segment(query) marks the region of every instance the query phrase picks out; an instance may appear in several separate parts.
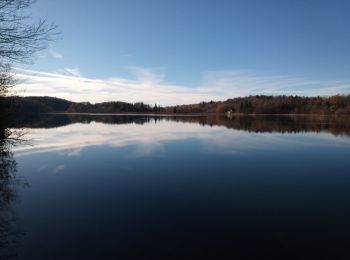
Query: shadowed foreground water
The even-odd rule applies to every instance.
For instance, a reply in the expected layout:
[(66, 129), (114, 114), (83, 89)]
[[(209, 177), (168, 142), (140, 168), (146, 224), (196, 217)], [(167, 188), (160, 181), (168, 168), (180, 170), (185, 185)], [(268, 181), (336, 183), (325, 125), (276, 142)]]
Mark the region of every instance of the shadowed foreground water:
[(17, 195), (21, 200), (14, 204), (15, 228), (23, 233), (17, 240), (12, 256), (18, 259), (258, 259), (350, 259), (350, 137), (350, 118), (320, 117), (191, 117), (64, 115), (33, 118), (15, 122), (11, 127), (24, 127), (30, 143), (13, 148), (13, 157), (17, 164), (17, 175), (25, 178), (30, 187), (17, 187)]

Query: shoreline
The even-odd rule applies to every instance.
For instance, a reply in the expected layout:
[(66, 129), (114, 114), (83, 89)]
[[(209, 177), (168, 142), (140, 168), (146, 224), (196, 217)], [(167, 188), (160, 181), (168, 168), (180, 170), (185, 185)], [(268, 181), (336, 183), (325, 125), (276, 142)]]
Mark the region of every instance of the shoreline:
[(331, 116), (344, 117), (350, 117), (350, 114), (339, 114), (341, 115), (333, 114), (255, 114), (233, 113), (229, 114), (225, 113), (190, 113), (186, 114), (182, 113), (181, 114), (171, 113), (173, 114), (165, 113), (139, 113), (135, 112), (107, 113), (89, 113), (67, 112), (51, 112), (49, 113), (42, 113), (40, 114), (53, 115), (94, 115), (98, 116), (99, 115), (104, 116), (102, 115), (119, 116), (161, 116), (165, 117), (184, 116), (225, 116), (229, 118), (229, 117), (238, 116), (319, 116), (323, 116), (327, 117)]

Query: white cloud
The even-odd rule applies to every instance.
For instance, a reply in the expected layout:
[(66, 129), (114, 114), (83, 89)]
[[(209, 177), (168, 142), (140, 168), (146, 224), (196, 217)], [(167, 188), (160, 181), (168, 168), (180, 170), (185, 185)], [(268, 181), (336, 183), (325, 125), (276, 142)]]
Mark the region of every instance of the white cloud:
[(233, 96), (239, 96), (256, 95), (260, 94), (265, 95), (296, 95), (319, 96), (323, 96), (339, 94), (345, 94), (350, 93), (350, 79), (346, 80), (338, 80), (320, 81), (294, 77), (282, 76), (261, 75), (250, 71), (240, 71), (210, 71), (203, 74), (204, 82), (203, 87), (209, 88), (213, 86), (220, 92), (230, 93), (232, 90), (236, 95)]
[(191, 87), (167, 82), (165, 78), (165, 68), (148, 69), (133, 67), (129, 67), (128, 70), (133, 74), (133, 78), (114, 77), (108, 78), (91, 78), (82, 76), (79, 68), (67, 68), (54, 73), (17, 69), (17, 75), (20, 79), (24, 79), (24, 82), (15, 88), (15, 91), (25, 90), (24, 95), (46, 95), (59, 97), (79, 102), (86, 101), (94, 102), (113, 101), (140, 102), (141, 101), (151, 104), (172, 105), (214, 100), (223, 100), (234, 97), (259, 94), (272, 95), (305, 95), (312, 96), (321, 95), (321, 96), (350, 93), (350, 80), (334, 81), (318, 81), (301, 78), (282, 76), (270, 76), (262, 75), (249, 71), (209, 71), (204, 73), (202, 79), (202, 83), (195, 87)]
[(62, 54), (54, 50), (50, 49), (49, 52), (51, 55), (53, 57), (57, 59), (62, 60), (64, 57)]

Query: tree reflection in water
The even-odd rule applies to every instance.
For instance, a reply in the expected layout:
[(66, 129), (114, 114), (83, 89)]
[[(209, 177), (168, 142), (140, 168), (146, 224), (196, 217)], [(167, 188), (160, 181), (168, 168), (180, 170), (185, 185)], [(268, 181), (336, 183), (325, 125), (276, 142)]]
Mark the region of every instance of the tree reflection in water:
[(3, 120), (0, 120), (0, 193), (0, 259), (16, 259), (16, 250), (14, 249), (18, 238), (21, 234), (21, 232), (15, 228), (14, 221), (15, 223), (15, 218), (14, 207), (16, 202), (18, 202), (18, 188), (27, 186), (28, 185), (25, 179), (17, 176), (16, 173), (17, 169), (17, 165), (10, 148), (20, 142), (21, 142), (23, 136), (20, 130), (13, 132), (9, 130)]
[(350, 120), (349, 116), (306, 115), (239, 115), (227, 116), (222, 114), (202, 115), (158, 115), (142, 114), (130, 115), (126, 114), (122, 115), (96, 114), (50, 114), (45, 115), (35, 115), (16, 118), (9, 127), (18, 129), (23, 128), (54, 128), (68, 125), (76, 123), (90, 124), (92, 122), (117, 125), (124, 124), (146, 124), (152, 122), (169, 121), (173, 121), (185, 123), (199, 124), (205, 126), (222, 126), (231, 129), (259, 133), (269, 133), (276, 132), (280, 133), (321, 132), (325, 132), (330, 133), (336, 136), (341, 135), (350, 136)]

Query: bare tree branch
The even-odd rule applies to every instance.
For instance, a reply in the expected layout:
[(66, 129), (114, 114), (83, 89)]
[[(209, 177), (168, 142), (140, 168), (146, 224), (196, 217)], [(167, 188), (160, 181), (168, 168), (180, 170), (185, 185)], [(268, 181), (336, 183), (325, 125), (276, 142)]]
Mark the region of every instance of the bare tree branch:
[(29, 9), (33, 3), (33, 0), (0, 0), (0, 97), (5, 96), (10, 88), (16, 84), (16, 81), (11, 73), (11, 66), (15, 64), (22, 63), (28, 64), (34, 61), (36, 53), (46, 48), (49, 42), (57, 38), (58, 35), (57, 28), (54, 24), (49, 24), (46, 19), (41, 19), (36, 23), (32, 23)]

